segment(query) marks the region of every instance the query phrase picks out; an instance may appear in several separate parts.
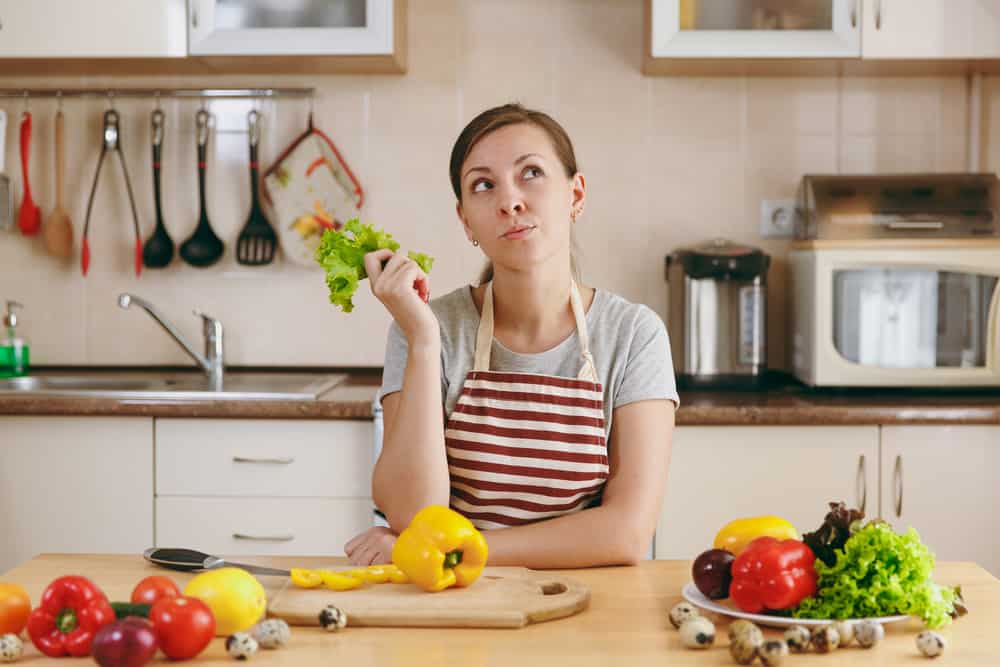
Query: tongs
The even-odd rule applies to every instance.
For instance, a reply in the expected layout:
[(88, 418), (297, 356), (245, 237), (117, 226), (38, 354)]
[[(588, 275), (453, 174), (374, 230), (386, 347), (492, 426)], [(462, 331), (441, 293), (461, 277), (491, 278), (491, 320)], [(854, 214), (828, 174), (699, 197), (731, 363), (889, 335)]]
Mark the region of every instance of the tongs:
[(81, 260), (82, 272), (85, 277), (89, 269), (90, 255), (88, 236), (91, 212), (105, 156), (109, 151), (116, 153), (120, 162), (126, 185), (133, 217), (135, 236), (135, 275), (140, 275), (142, 264), (142, 245), (137, 212), (132, 188), (123, 153), (121, 149), (119, 115), (115, 109), (110, 109), (104, 113), (103, 142), (88, 203), (82, 237), (82, 247)]

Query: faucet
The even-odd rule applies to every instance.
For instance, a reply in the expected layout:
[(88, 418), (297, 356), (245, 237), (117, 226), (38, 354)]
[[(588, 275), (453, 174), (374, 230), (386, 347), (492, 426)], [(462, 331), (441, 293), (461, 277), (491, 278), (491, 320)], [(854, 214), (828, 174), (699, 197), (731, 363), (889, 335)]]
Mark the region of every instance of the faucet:
[(208, 377), (211, 385), (221, 389), (224, 367), (223, 329), (221, 322), (197, 310), (193, 311), (194, 315), (202, 317), (203, 323), (203, 332), (205, 343), (205, 352), (204, 356), (198, 353), (176, 329), (160, 315), (158, 311), (146, 300), (128, 293), (121, 293), (118, 298), (118, 303), (121, 308), (127, 309), (134, 304), (144, 309), (195, 361)]

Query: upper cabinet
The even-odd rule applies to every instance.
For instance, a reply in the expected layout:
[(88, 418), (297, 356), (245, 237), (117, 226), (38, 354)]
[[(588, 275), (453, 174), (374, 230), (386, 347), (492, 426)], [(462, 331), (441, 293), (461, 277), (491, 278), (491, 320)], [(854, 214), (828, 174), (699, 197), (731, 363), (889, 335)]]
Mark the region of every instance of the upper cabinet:
[(653, 58), (838, 58), (859, 56), (861, 51), (859, 0), (748, 0), (737, 2), (730, 0), (650, 0), (651, 54)]
[(862, 55), (866, 58), (881, 59), (987, 59), (1000, 58), (1000, 3), (995, 0), (864, 0), (863, 9)]
[(246, 55), (386, 55), (394, 52), (393, 0), (341, 0), (334, 2), (315, 0), (188, 0), (190, 25), (189, 50), (192, 55), (219, 56)]
[(21, 75), (244, 73), (401, 73), (406, 71), (406, 0), (91, 0), (82, 3), (69, 0), (0, 0), (0, 67), (15, 67)]
[(186, 0), (105, 0), (82, 2), (72, 2), (65, 0), (0, 0), (0, 58), (123, 58), (182, 57), (187, 55)]
[(970, 61), (1000, 60), (1000, 3), (996, 0), (739, 0), (646, 0), (647, 43), (644, 58), (644, 72), (651, 74), (738, 70), (767, 72), (767, 68), (809, 67), (816, 72), (836, 72), (837, 63), (853, 62), (876, 68), (880, 66), (876, 61), (940, 61), (942, 68)]

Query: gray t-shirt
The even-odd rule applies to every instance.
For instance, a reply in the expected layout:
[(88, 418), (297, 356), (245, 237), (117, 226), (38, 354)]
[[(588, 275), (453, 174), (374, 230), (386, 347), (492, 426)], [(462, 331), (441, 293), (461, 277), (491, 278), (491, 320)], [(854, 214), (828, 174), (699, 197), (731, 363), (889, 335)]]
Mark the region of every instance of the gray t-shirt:
[[(632, 303), (617, 295), (598, 289), (586, 315), (591, 350), (603, 388), (606, 435), (610, 437), (613, 409), (637, 401), (652, 399), (670, 399), (677, 405), (678, 401), (667, 330), (659, 316), (646, 305)], [(464, 286), (429, 302), (439, 321), (441, 332), (441, 387), (445, 417), (450, 416), (457, 402), (468, 372), (472, 369), (476, 338), (480, 317), (469, 286)], [(490, 370), (533, 373), (576, 378), (583, 365), (578, 334), (574, 333), (559, 344), (543, 353), (527, 354), (513, 352), (494, 339), (491, 354)], [(407, 358), (407, 342), (398, 325), (393, 321), (388, 336), (380, 398), (401, 389)]]

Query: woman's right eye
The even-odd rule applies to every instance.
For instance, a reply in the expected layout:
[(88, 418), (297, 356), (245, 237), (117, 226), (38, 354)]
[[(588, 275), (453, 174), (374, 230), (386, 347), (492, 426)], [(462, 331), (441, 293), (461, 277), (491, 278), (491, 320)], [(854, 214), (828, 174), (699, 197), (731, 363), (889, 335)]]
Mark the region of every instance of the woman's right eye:
[(472, 184), (471, 188), (472, 192), (480, 192), (484, 191), (492, 186), (488, 181), (484, 180), (479, 180)]

